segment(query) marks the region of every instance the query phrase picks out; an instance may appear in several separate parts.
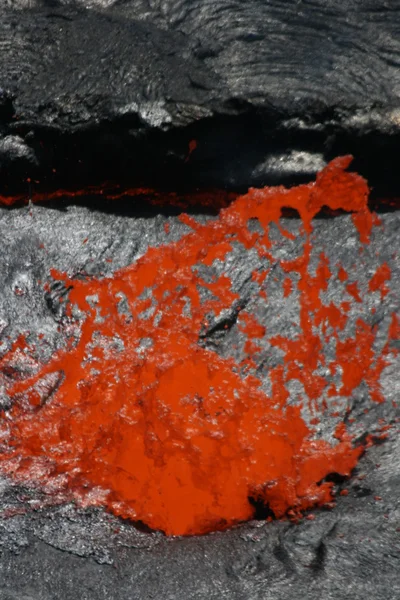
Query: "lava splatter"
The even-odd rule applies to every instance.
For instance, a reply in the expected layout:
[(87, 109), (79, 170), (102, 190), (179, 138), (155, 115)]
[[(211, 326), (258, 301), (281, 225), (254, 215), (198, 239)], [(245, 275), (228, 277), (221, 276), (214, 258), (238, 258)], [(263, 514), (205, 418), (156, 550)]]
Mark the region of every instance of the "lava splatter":
[[(179, 241), (148, 250), (138, 261), (106, 278), (70, 279), (66, 274), (52, 271), (51, 275), (69, 290), (65, 321), (79, 325), (79, 335), (66, 336), (65, 346), (33, 374), (18, 373), (18, 361), (30, 355), (26, 338), (18, 338), (12, 351), (1, 359), (0, 370), (11, 407), (0, 414), (1, 471), (17, 481), (38, 485), (56, 500), (71, 499), (82, 505), (102, 505), (121, 517), (141, 521), (168, 534), (198, 534), (229, 526), (254, 516), (254, 501), (265, 503), (277, 518), (299, 515), (302, 511), (332, 502), (333, 483), (325, 478), (332, 473), (349, 476), (364, 449), (354, 444), (342, 422), (334, 431), (335, 445), (316, 438), (301, 416), (301, 406), (288, 405), (288, 381), (301, 381), (317, 421), (328, 407), (319, 403), (323, 390), (329, 389), (331, 395), (350, 396), (362, 379), (367, 380), (374, 401), (383, 401), (379, 380), (391, 349), (389, 341), (378, 357), (372, 351), (375, 330), (359, 318), (354, 338), (339, 338), (347, 319), (348, 303), (325, 305), (321, 297), (335, 273), (326, 256), (322, 254), (314, 276), (310, 272), (312, 220), (323, 207), (351, 211), (362, 242), (367, 244), (375, 219), (368, 209), (368, 186), (360, 176), (345, 171), (352, 158), (343, 156), (329, 164), (318, 176), (315, 183), (291, 189), (279, 188), (251, 189), (219, 212), (219, 216), (203, 225), (185, 215), (181, 218), (192, 230)], [(290, 340), (278, 335), (268, 341), (283, 351), (284, 363), (271, 369), (272, 393), (269, 398), (262, 389), (262, 383), (253, 373), (244, 377), (234, 359), (222, 357), (198, 343), (211, 318), (218, 317), (240, 300), (226, 273), (208, 280), (199, 275), (198, 266), (208, 267), (227, 256), (236, 243), (257, 251), (262, 259), (270, 257), (269, 227), (274, 222), (284, 236), (279, 220), (285, 206), (296, 210), (302, 219), (305, 238), (302, 254), (292, 261), (281, 261), (281, 268), (287, 273), (284, 294), (300, 294), (300, 333)], [(250, 338), (245, 347), (250, 363), (254, 352), (264, 352), (261, 343), (266, 331), (254, 316), (242, 310), (238, 326)], [(336, 341), (336, 360), (328, 365), (330, 373), (342, 372), (340, 389), (316, 371), (325, 362), (321, 337), (329, 333)], [(390, 269), (386, 264), (371, 278), (370, 289), (386, 295)], [(347, 273), (340, 266), (337, 276), (356, 300), (360, 293), (348, 280)], [(260, 285), (261, 298), (270, 264), (267, 260), (264, 271), (253, 271), (252, 280)], [(398, 323), (394, 316), (388, 337), (398, 335)], [(261, 226), (256, 232), (248, 223), (256, 219)]]

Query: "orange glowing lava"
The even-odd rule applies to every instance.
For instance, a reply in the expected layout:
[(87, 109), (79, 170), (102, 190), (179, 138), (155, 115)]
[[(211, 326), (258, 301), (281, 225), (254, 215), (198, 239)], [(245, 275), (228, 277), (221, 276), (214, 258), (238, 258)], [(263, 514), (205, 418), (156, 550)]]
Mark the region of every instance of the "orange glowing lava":
[[(1, 470), (18, 481), (34, 483), (58, 498), (73, 499), (83, 505), (98, 504), (123, 517), (141, 521), (168, 534), (200, 534), (252, 518), (255, 509), (249, 497), (267, 504), (278, 518), (332, 502), (332, 483), (323, 480), (330, 473), (350, 474), (364, 448), (354, 446), (342, 423), (335, 431), (336, 445), (315, 439), (301, 416), (301, 408), (286, 405), (289, 393), (284, 384), (295, 378), (301, 382), (316, 411), (323, 411), (317, 400), (329, 382), (315, 372), (324, 359), (321, 338), (328, 326), (337, 340), (337, 356), (330, 369), (342, 368), (342, 387), (331, 392), (349, 396), (363, 377), (369, 383), (375, 401), (383, 401), (378, 380), (391, 351), (388, 343), (379, 358), (372, 351), (375, 331), (360, 318), (354, 339), (338, 340), (347, 318), (348, 304), (326, 306), (319, 297), (332, 275), (328, 259), (322, 254), (315, 276), (309, 273), (312, 220), (323, 206), (350, 211), (363, 243), (367, 243), (374, 219), (367, 206), (368, 186), (360, 176), (344, 172), (351, 159), (346, 157), (334, 160), (319, 174), (315, 183), (291, 189), (279, 188), (252, 189), (219, 212), (219, 216), (203, 225), (188, 217), (181, 217), (193, 230), (177, 242), (151, 249), (134, 264), (102, 279), (69, 279), (65, 274), (52, 272), (52, 277), (71, 287), (67, 311), (72, 319), (74, 305), (82, 311), (79, 340), (73, 339), (33, 376), (9, 382), (7, 392), (15, 404), (0, 417)], [(302, 256), (281, 265), (287, 274), (284, 295), (299, 291), (301, 333), (291, 340), (277, 335), (270, 342), (282, 350), (286, 360), (269, 373), (274, 388), (270, 398), (261, 390), (261, 382), (255, 376), (240, 377), (237, 364), (198, 344), (209, 314), (217, 315), (238, 299), (226, 274), (206, 283), (194, 268), (226, 257), (235, 242), (257, 250), (261, 258), (269, 255), (268, 225), (278, 224), (283, 207), (295, 208), (303, 222), (305, 239)], [(267, 330), (252, 315), (242, 311), (239, 325), (251, 340), (246, 346), (249, 360)], [(390, 274), (386, 265), (372, 277), (371, 288), (385, 293)], [(22, 337), (0, 362), (2, 372), (26, 343)], [(249, 220), (257, 218), (262, 231), (249, 231)], [(254, 282), (264, 282), (265, 272), (254, 272)], [(207, 302), (200, 299), (201, 286), (210, 292)], [(390, 336), (399, 330), (394, 316)], [(339, 278), (347, 281), (347, 275), (341, 267)], [(357, 297), (359, 292), (354, 288), (349, 292)]]

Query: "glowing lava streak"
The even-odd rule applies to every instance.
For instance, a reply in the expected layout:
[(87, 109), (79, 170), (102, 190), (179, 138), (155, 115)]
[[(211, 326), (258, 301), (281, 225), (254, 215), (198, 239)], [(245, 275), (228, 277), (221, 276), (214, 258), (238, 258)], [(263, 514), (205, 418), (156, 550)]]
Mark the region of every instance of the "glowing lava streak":
[[(32, 377), (10, 383), (8, 393), (15, 403), (2, 417), (0, 427), (1, 469), (18, 481), (38, 484), (59, 499), (74, 499), (84, 505), (99, 504), (124, 517), (139, 520), (170, 535), (202, 533), (251, 518), (255, 510), (248, 497), (267, 503), (277, 518), (332, 501), (332, 483), (322, 481), (332, 472), (350, 475), (363, 449), (353, 446), (342, 425), (336, 429), (336, 445), (314, 440), (300, 413), (300, 407), (285, 406), (288, 394), (283, 384), (291, 378), (300, 379), (312, 401), (328, 383), (315, 373), (321, 358), (321, 342), (315, 332), (314, 324), (328, 324), (336, 335), (346, 318), (346, 307), (324, 306), (319, 296), (331, 274), (324, 256), (314, 278), (308, 273), (311, 245), (312, 218), (325, 206), (351, 211), (363, 242), (367, 242), (374, 219), (367, 207), (368, 188), (362, 177), (344, 172), (351, 158), (336, 159), (319, 174), (316, 183), (291, 189), (277, 188), (253, 189), (221, 211), (219, 217), (203, 225), (186, 216), (181, 217), (193, 230), (178, 242), (150, 249), (135, 264), (116, 272), (112, 278), (75, 280), (54, 271), (52, 276), (70, 286), (68, 314), (73, 319), (73, 305), (82, 311), (79, 340), (73, 339)], [(268, 226), (274, 221), (278, 226), (282, 207), (293, 207), (301, 216), (306, 236), (303, 255), (293, 262), (281, 265), (289, 273), (296, 270), (301, 276), (296, 284), (300, 295), (302, 333), (295, 339), (275, 338), (272, 342), (285, 352), (285, 363), (270, 371), (274, 394), (269, 399), (261, 389), (261, 382), (253, 376), (239, 377), (236, 363), (198, 345), (210, 313), (216, 316), (238, 299), (226, 274), (206, 283), (196, 272), (195, 265), (211, 265), (215, 259), (223, 259), (236, 243), (256, 249), (261, 257), (269, 256)], [(360, 321), (355, 341), (339, 346), (338, 363), (350, 353), (353, 363), (345, 372), (341, 393), (348, 395), (364, 375), (373, 387), (379, 402), (379, 375), (386, 362), (374, 363), (371, 356), (355, 346), (372, 343), (373, 334), (366, 324)], [(248, 317), (243, 328), (259, 341), (265, 330)], [(385, 273), (376, 275), (371, 285), (376, 289), (390, 277), (385, 266)], [(261, 232), (251, 232), (247, 224), (256, 217), (261, 225)], [(200, 287), (210, 291), (207, 302), (200, 299)], [(0, 366), (5, 370), (11, 357), (5, 355)], [(26, 343), (19, 339), (13, 355)], [(262, 272), (254, 276), (262, 282)]]

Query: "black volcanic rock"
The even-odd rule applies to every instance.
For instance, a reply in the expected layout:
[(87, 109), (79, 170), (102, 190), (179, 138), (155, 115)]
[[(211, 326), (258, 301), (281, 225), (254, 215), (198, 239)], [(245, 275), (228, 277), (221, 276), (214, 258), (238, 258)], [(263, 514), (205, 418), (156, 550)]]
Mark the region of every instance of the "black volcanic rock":
[[(341, 2), (323, 0), (294, 2), (177, 0), (149, 2), (142, 0), (95, 1), (17, 0), (0, 9), (0, 162), (2, 185), (22, 185), (27, 177), (39, 179), (45, 187), (110, 179), (170, 187), (209, 186), (239, 188), (268, 183), (309, 179), (329, 159), (341, 153), (353, 153), (356, 159), (354, 165), (383, 194), (394, 190), (397, 174), (396, 158), (400, 145), (400, 41), (400, 4), (357, 0)], [(188, 161), (190, 140), (198, 142)]]

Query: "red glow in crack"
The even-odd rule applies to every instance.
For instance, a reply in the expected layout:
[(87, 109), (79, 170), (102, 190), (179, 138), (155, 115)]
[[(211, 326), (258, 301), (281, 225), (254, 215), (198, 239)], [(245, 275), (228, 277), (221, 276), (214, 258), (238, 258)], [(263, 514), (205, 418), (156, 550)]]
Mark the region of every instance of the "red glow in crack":
[[(33, 376), (9, 383), (7, 391), (15, 405), (0, 419), (1, 470), (18, 481), (37, 484), (57, 499), (74, 499), (82, 505), (102, 505), (121, 517), (141, 521), (168, 534), (199, 534), (249, 519), (255, 514), (249, 496), (268, 505), (277, 517), (300, 515), (301, 511), (332, 502), (332, 483), (322, 481), (331, 472), (349, 476), (364, 448), (354, 446), (342, 423), (335, 429), (336, 445), (315, 439), (300, 415), (301, 407), (288, 406), (286, 383), (294, 379), (301, 381), (314, 410), (320, 414), (325, 408), (318, 403), (322, 392), (330, 383), (316, 371), (325, 361), (321, 338), (329, 329), (337, 341), (336, 361), (329, 366), (332, 373), (341, 366), (343, 373), (340, 395), (350, 395), (363, 377), (367, 380), (377, 401), (382, 401), (379, 380), (390, 350), (389, 340), (380, 358), (371, 353), (375, 330), (359, 319), (355, 338), (340, 341), (338, 335), (346, 323), (348, 306), (323, 305), (320, 295), (333, 275), (327, 258), (322, 254), (315, 276), (309, 274), (312, 220), (323, 206), (351, 211), (362, 240), (367, 241), (374, 221), (367, 207), (368, 188), (362, 177), (344, 172), (351, 158), (337, 158), (318, 175), (316, 183), (288, 190), (284, 188), (252, 189), (221, 211), (219, 217), (203, 225), (186, 216), (181, 219), (193, 229), (178, 242), (149, 250), (136, 263), (115, 273), (112, 278), (76, 280), (54, 271), (51, 275), (71, 287), (67, 311), (72, 318), (72, 304), (84, 312), (78, 341), (73, 339)], [(306, 235), (303, 254), (293, 261), (280, 264), (284, 270), (301, 276), (284, 287), (287, 296), (296, 285), (300, 299), (300, 334), (292, 340), (277, 336), (268, 341), (282, 349), (285, 362), (270, 370), (273, 393), (270, 398), (261, 390), (261, 381), (252, 375), (241, 377), (235, 360), (223, 358), (197, 343), (211, 313), (217, 316), (238, 299), (226, 274), (206, 283), (193, 267), (225, 258), (236, 242), (257, 250), (261, 258), (269, 256), (268, 225), (278, 223), (284, 206), (299, 211)], [(250, 338), (245, 347), (251, 367), (252, 353), (260, 352), (265, 330), (253, 316), (243, 311), (239, 316), (240, 327)], [(3, 373), (27, 345), (22, 337), (0, 363)], [(263, 286), (270, 266), (252, 274), (253, 281)], [(258, 219), (262, 232), (248, 230), (249, 219)], [(387, 278), (385, 273), (370, 284), (381, 289)], [(206, 302), (200, 298), (200, 287), (211, 291)], [(398, 322), (393, 320), (389, 335), (398, 335)], [(129, 305), (129, 315), (121, 309), (123, 299)], [(338, 279), (346, 280), (342, 268)]]

